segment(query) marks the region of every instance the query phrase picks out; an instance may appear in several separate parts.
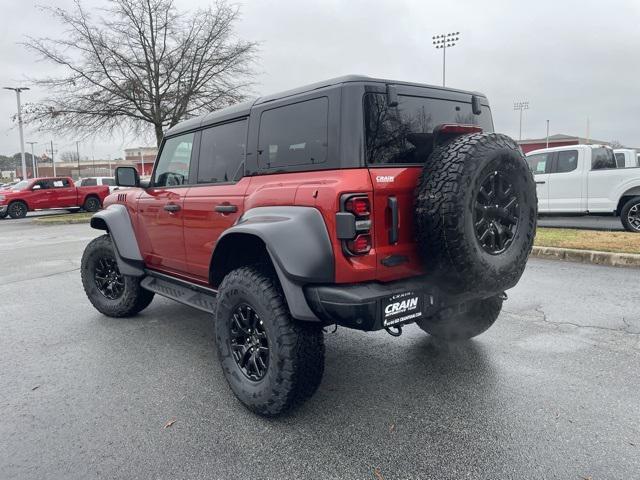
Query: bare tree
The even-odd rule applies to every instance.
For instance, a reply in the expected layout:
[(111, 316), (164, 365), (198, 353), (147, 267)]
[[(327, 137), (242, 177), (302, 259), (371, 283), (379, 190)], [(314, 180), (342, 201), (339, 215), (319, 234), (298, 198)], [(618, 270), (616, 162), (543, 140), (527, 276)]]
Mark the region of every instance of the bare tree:
[(610, 144), (611, 148), (617, 149), (620, 148), (624, 148), (624, 146), (620, 141), (616, 140), (611, 140)]
[(257, 44), (237, 39), (232, 29), (240, 11), (221, 0), (206, 9), (187, 14), (177, 12), (171, 0), (109, 0), (109, 7), (96, 11), (96, 17), (84, 9), (80, 0), (76, 0), (74, 12), (54, 7), (43, 7), (67, 28), (62, 38), (29, 38), (25, 45), (48, 61), (63, 67), (64, 75), (34, 80), (51, 94), (40, 103), (25, 106), (25, 118), (29, 121), (36, 121), (42, 129), (68, 134), (73, 132), (110, 133), (121, 127), (137, 134), (143, 133), (152, 127), (159, 145), (163, 135), (163, 129), (172, 127), (181, 120), (241, 101), (250, 82)]
[(75, 162), (79, 161), (79, 158), (77, 152), (73, 151), (65, 151), (61, 153), (60, 158), (62, 161), (69, 162)]

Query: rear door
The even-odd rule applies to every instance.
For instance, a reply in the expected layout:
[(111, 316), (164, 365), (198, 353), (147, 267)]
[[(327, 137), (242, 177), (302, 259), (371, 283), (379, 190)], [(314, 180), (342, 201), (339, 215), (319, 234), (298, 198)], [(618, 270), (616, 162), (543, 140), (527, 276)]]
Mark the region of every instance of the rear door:
[(142, 192), (138, 199), (138, 219), (141, 233), (139, 241), (145, 264), (154, 269), (180, 273), (187, 270), (183, 228), (184, 222), (183, 206), (185, 198), (194, 178), (192, 158), (198, 134), (192, 132), (171, 137), (165, 140), (161, 149), (150, 187)]
[(583, 193), (583, 178), (582, 168), (578, 168), (580, 154), (585, 155), (583, 150), (581, 154), (578, 149), (572, 149), (568, 150), (562, 150), (555, 152), (547, 179), (548, 201), (548, 208), (549, 212), (559, 212), (577, 213), (584, 210), (582, 203)]
[(449, 123), (480, 125), (486, 133), (494, 130), (488, 105), (483, 105), (481, 114), (473, 114), (470, 95), (447, 91), (448, 98), (430, 98), (422, 88), (404, 87), (399, 90), (397, 106), (390, 106), (385, 93), (364, 93), (365, 135), (365, 160), (369, 168), (373, 191), (373, 206), (374, 246), (377, 257), (378, 279), (383, 281), (403, 275), (413, 275), (422, 272), (422, 264), (416, 248), (414, 236), (414, 199), (415, 191), (424, 163), (433, 150), (434, 140), (433, 131), (438, 125)]
[(250, 181), (250, 177), (244, 177), (248, 119), (242, 119), (210, 127), (201, 131), (196, 179), (195, 183), (186, 196), (184, 202), (184, 224), (187, 270), (189, 274), (201, 280), (207, 281), (212, 252), (221, 234), (235, 223), (244, 210), (244, 198)]
[(590, 212), (607, 213), (612, 212), (616, 209), (618, 200), (616, 195), (621, 185), (629, 179), (629, 171), (624, 169), (617, 168), (615, 157), (611, 149), (603, 147), (596, 147), (591, 149), (591, 165), (586, 166), (587, 175), (588, 209)]
[(53, 190), (54, 195), (51, 197), (53, 202), (52, 207), (57, 208), (70, 207), (77, 206), (77, 191), (74, 184), (70, 182), (68, 178), (57, 178), (53, 180)]

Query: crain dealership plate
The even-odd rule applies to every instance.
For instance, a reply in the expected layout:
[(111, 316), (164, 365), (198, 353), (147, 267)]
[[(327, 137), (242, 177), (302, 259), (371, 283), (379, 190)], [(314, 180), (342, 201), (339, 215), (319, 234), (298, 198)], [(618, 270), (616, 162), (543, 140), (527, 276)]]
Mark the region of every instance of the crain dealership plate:
[(382, 303), (383, 326), (390, 326), (406, 322), (413, 321), (422, 316), (423, 304), (423, 300), (422, 295), (414, 292), (405, 292), (391, 296)]

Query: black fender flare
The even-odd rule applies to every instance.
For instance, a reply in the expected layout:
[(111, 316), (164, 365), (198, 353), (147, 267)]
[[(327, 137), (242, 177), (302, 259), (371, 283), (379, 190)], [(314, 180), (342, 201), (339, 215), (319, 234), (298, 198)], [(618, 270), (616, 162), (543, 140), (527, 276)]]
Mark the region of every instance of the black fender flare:
[(225, 238), (231, 239), (238, 234), (251, 235), (260, 239), (264, 244), (276, 271), (293, 317), (302, 320), (318, 321), (317, 317), (310, 309), (304, 296), (303, 287), (311, 283), (333, 283), (335, 276), (333, 249), (324, 220), (320, 212), (315, 207), (293, 206), (271, 206), (267, 207), (257, 207), (246, 211), (231, 228), (227, 229), (220, 237), (212, 254), (211, 271), (215, 271), (225, 250), (222, 246), (226, 243)]
[(98, 212), (93, 215), (90, 221), (90, 226), (95, 229), (107, 231), (110, 235), (114, 246), (117, 263), (122, 274), (132, 276), (140, 277), (145, 275), (143, 258), (140, 252), (129, 214), (125, 205), (117, 204), (112, 204), (105, 209)]

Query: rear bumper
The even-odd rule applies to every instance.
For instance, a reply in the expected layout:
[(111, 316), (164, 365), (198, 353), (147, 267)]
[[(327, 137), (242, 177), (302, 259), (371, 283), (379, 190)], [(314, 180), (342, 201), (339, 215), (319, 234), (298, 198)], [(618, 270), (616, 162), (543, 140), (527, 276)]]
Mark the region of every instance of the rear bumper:
[[(336, 324), (349, 328), (367, 331), (379, 330), (388, 326), (405, 324), (433, 314), (447, 305), (463, 300), (463, 296), (450, 296), (437, 287), (432, 280), (424, 276), (386, 283), (374, 282), (340, 285), (311, 285), (304, 288), (305, 297), (312, 311), (326, 324)], [(394, 310), (393, 304), (399, 305), (395, 313), (389, 314), (389, 310)], [(414, 308), (410, 308), (417, 297), (419, 300)]]

